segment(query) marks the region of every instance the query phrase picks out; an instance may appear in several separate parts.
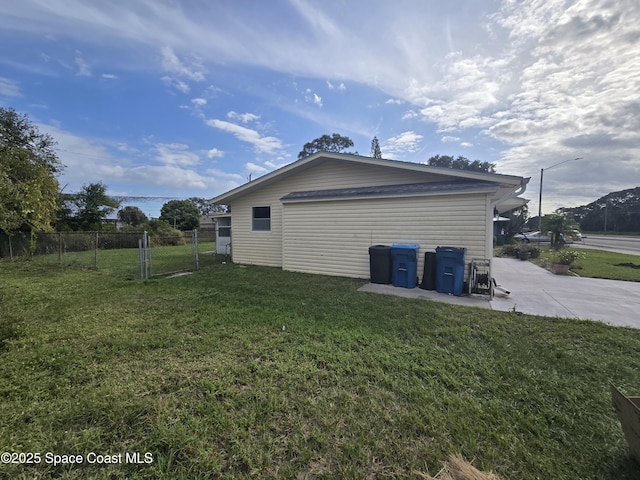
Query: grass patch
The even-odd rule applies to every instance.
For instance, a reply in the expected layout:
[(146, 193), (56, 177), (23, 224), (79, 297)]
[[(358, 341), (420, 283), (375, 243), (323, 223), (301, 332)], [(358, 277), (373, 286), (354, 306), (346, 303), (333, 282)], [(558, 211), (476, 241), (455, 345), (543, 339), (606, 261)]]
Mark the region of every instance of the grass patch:
[[(47, 255), (36, 256), (31, 260), (17, 259), (16, 262), (24, 262), (55, 266), (55, 265), (95, 270), (105, 274), (120, 276), (129, 279), (140, 279), (140, 261), (138, 248), (121, 248), (119, 249), (102, 249), (77, 252), (67, 252), (60, 256), (56, 253)], [(194, 246), (189, 243), (184, 245), (170, 246), (156, 246), (151, 249), (150, 268), (149, 276), (164, 275), (176, 272), (194, 269)], [(215, 242), (200, 242), (198, 246), (199, 254), (199, 265), (205, 267), (214, 261), (215, 256), (205, 253), (215, 251)]]
[[(582, 277), (609, 279), (631, 281), (640, 281), (640, 268), (633, 268), (637, 265), (640, 266), (640, 256), (593, 249), (585, 249), (581, 248), (576, 250), (584, 254), (585, 258), (578, 260), (570, 270)], [(555, 252), (554, 250), (548, 247), (540, 247), (540, 257), (531, 261), (549, 269)], [(569, 249), (572, 247), (568, 246), (564, 249)]]
[(609, 381), (629, 394), (640, 394), (640, 331), (592, 322), (539, 317), (356, 292), (363, 281), (293, 273), (270, 268), (225, 264), (211, 260), (207, 267), (188, 276), (134, 283), (123, 277), (35, 262), (0, 263), (0, 293), (3, 346), (0, 350), (0, 443), (6, 451), (68, 454), (150, 452), (151, 464), (0, 465), (0, 477), (13, 478), (377, 478), (417, 478), (417, 472), (436, 474), (450, 453), (460, 453), (482, 470), (493, 470), (507, 479), (638, 479), (638, 467), (628, 459), (625, 441), (611, 405)]

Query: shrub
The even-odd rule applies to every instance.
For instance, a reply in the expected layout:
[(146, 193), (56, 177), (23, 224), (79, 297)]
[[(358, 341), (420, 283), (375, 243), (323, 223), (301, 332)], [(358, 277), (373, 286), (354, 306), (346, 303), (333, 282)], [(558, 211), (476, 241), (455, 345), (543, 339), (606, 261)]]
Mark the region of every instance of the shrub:
[(585, 257), (584, 253), (573, 250), (560, 250), (554, 255), (553, 259), (553, 263), (561, 264), (565, 265), (569, 265), (573, 264), (577, 260), (586, 258)]
[(502, 256), (520, 257), (519, 256), (521, 252), (529, 252), (529, 258), (534, 259), (540, 257), (540, 251), (539, 247), (526, 244), (519, 244), (517, 245), (505, 245), (502, 250), (501, 255)]
[(518, 245), (513, 245), (509, 244), (511, 245), (506, 245), (502, 248), (501, 255), (501, 256), (505, 256), (516, 257), (518, 253)]

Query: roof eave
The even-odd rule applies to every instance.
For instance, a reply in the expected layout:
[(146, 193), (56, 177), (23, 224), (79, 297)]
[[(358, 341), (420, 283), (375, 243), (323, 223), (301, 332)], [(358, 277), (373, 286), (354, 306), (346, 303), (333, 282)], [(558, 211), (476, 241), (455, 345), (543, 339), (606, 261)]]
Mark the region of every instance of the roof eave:
[(362, 200), (386, 198), (388, 199), (393, 198), (424, 197), (429, 196), (458, 195), (475, 194), (479, 193), (486, 194), (496, 192), (496, 188), (488, 186), (489, 187), (478, 187), (467, 189), (448, 191), (444, 190), (428, 192), (387, 193), (357, 195), (342, 195), (301, 198), (290, 198), (288, 199), (284, 197), (280, 199), (281, 203), (286, 204), (330, 201), (347, 200)]
[(517, 176), (490, 173), (430, 166), (425, 164), (368, 157), (351, 154), (323, 152), (319, 152), (304, 159), (298, 160), (256, 179), (239, 186), (210, 200), (214, 204), (225, 204), (234, 199), (247, 193), (247, 192), (268, 184), (280, 178), (290, 175), (294, 170), (298, 170), (318, 161), (331, 160), (342, 160), (371, 165), (376, 165), (391, 168), (397, 168), (424, 173), (432, 173), (461, 178), (489, 181), (515, 187), (522, 186), (524, 178)]

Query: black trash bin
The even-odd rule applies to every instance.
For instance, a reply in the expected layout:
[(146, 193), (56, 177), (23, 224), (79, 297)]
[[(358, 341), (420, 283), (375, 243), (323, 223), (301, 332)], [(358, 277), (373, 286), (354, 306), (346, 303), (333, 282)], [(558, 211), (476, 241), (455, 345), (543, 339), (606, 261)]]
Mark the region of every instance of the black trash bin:
[(425, 252), (424, 267), (423, 277), (421, 283), (420, 288), (426, 290), (436, 290), (436, 252)]
[(391, 284), (392, 268), (391, 246), (382, 245), (369, 246), (370, 264), (370, 275), (371, 283), (384, 284)]

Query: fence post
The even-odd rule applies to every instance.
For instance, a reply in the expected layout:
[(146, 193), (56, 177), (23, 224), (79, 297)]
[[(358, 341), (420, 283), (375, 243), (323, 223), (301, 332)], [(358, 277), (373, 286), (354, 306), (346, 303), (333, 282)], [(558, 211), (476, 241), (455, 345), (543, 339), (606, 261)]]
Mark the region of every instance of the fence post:
[(199, 270), (199, 254), (198, 249), (199, 251), (198, 244), (198, 230), (194, 228), (193, 235), (193, 239), (194, 257), (194, 264), (195, 270)]
[(95, 233), (95, 240), (94, 259), (94, 269), (97, 269), (97, 257), (99, 238), (99, 233), (97, 230)]
[(11, 236), (12, 235), (8, 234), (9, 248), (10, 256), (10, 260), (13, 261), (13, 254), (12, 247)]
[(142, 239), (140, 238), (138, 239), (139, 257), (139, 271), (140, 279), (143, 280), (143, 262), (142, 243)]
[(147, 231), (144, 231), (143, 235), (144, 253), (144, 280), (148, 280), (149, 276), (150, 262), (151, 253), (150, 244), (150, 240)]
[(60, 265), (62, 262), (62, 232), (58, 232), (58, 258)]

